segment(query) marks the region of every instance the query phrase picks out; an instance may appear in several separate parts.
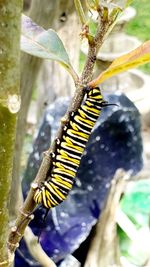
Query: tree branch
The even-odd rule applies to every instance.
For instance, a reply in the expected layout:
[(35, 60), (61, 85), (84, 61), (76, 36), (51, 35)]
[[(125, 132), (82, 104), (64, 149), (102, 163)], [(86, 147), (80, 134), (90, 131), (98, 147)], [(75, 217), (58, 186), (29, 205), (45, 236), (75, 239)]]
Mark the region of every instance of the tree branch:
[(9, 196), (12, 178), (11, 174), (12, 170), (12, 164), (14, 148), (14, 141), (16, 133), (16, 125), (17, 113), (19, 109), (20, 104), (19, 97), (19, 78), (20, 74), (19, 72), (20, 68), (19, 64), (20, 60), (20, 48), (19, 50), (20, 42), (20, 21), (22, 6), (22, 1), (16, 0), (10, 1), (0, 1), (0, 126), (0, 170), (0, 266), (7, 266), (13, 260), (7, 252), (8, 225), (9, 217), (8, 204), (9, 206)]
[(99, 19), (96, 33), (93, 39), (90, 39), (88, 40), (89, 46), (87, 58), (83, 71), (81, 78), (82, 84), (87, 84), (92, 79), (93, 71), (96, 59), (96, 56), (98, 51), (102, 45), (105, 39), (106, 34), (110, 27), (110, 26), (113, 22), (114, 21), (104, 18), (104, 10), (100, 8), (101, 12), (99, 10)]
[[(89, 82), (92, 76), (93, 72), (94, 65), (98, 49), (102, 44), (104, 40), (105, 35), (110, 25), (110, 20), (102, 20), (102, 13), (101, 15), (100, 22), (98, 26), (96, 34), (93, 42), (89, 42), (89, 51), (83, 72), (79, 81), (76, 85), (76, 89), (75, 94), (64, 117), (62, 121), (59, 129), (56, 135), (56, 138), (62, 139), (63, 128), (68, 121), (70, 116), (71, 111), (76, 111), (80, 106), (83, 99), (84, 95), (83, 87)], [(34, 185), (38, 184), (46, 179), (47, 173), (51, 166), (52, 160), (50, 156), (50, 152), (56, 152), (56, 141), (54, 140), (53, 144), (45, 154), (39, 170), (27, 197), (21, 211), (18, 216), (15, 226), (15, 228), (13, 227), (10, 233), (9, 239), (8, 243), (10, 252), (13, 253), (17, 246), (24, 233), (25, 228), (28, 224), (31, 219), (28, 215), (32, 213), (36, 205), (33, 200), (34, 192)]]

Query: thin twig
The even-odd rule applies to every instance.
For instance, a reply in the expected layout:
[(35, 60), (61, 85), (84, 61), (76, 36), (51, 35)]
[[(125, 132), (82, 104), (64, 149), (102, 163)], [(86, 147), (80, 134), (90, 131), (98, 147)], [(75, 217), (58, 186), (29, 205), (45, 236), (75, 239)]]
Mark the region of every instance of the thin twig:
[(99, 22), (95, 36), (92, 41), (89, 41), (89, 46), (87, 58), (83, 71), (81, 78), (81, 80), (83, 84), (87, 84), (92, 78), (94, 66), (96, 60), (96, 56), (99, 49), (102, 45), (104, 41), (106, 32), (108, 31), (109, 27), (109, 21), (102, 21), (100, 17)]
[[(62, 121), (59, 129), (55, 137), (61, 139), (63, 131), (64, 126), (68, 121), (70, 117), (70, 113), (77, 110), (80, 106), (84, 96), (84, 92), (83, 88), (91, 79), (93, 72), (94, 65), (96, 58), (96, 54), (99, 48), (102, 44), (104, 40), (105, 35), (110, 25), (109, 19), (105, 21), (101, 15), (96, 34), (93, 41), (89, 43), (89, 50), (86, 63), (83, 72), (79, 81), (76, 81), (76, 89), (75, 94), (64, 117)], [(33, 199), (34, 193), (34, 189), (31, 187), (27, 197), (15, 223), (15, 227), (12, 228), (9, 237), (8, 244), (8, 248), (10, 253), (14, 253), (24, 233), (26, 227), (32, 218), (29, 215), (35, 210), (36, 205)], [(36, 177), (33, 184), (40, 184), (40, 182), (45, 180), (47, 176), (48, 170), (50, 169), (52, 162), (50, 155), (51, 152), (55, 152), (56, 148), (56, 143), (55, 139), (51, 147), (44, 155), (44, 157)]]
[(150, 178), (150, 171), (148, 168), (147, 170), (145, 166), (144, 169), (143, 169), (137, 174), (131, 178), (131, 182), (132, 181), (144, 180), (145, 178), (145, 180)]
[(104, 208), (97, 223), (96, 230), (96, 232), (92, 241), (91, 244), (86, 260), (84, 267), (106, 267), (114, 264), (114, 266), (120, 266), (119, 258), (118, 253), (117, 239), (116, 230), (116, 214), (119, 203), (120, 197), (123, 191), (126, 181), (126, 179), (130, 177), (130, 173), (126, 173), (122, 170), (118, 170), (116, 173), (112, 182), (111, 188)]
[(86, 23), (86, 19), (83, 8), (81, 4), (81, 1), (79, 0), (74, 0), (74, 2), (76, 10), (77, 13), (79, 18), (82, 25), (83, 27)]
[(56, 267), (55, 263), (53, 262), (43, 250), (43, 249), (40, 244), (40, 243), (37, 242), (37, 238), (33, 233), (29, 227), (26, 227), (25, 232), (24, 238), (29, 251), (32, 256), (41, 266), (46, 267)]

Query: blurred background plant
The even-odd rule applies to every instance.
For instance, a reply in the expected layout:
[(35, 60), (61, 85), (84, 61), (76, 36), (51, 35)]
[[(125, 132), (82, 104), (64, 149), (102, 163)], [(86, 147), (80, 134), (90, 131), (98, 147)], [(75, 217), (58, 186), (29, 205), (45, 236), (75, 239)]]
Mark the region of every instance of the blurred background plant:
[[(142, 42), (148, 40), (149, 38), (150, 20), (149, 12), (150, 8), (150, 2), (147, 0), (139, 1), (141, 0), (135, 0), (137, 1), (133, 1), (132, 6), (135, 8), (136, 12), (136, 16), (130, 21), (126, 24), (125, 29), (126, 33), (130, 34), (128, 35), (133, 35), (140, 39)], [(150, 73), (150, 63), (140, 67), (140, 69), (148, 73)]]

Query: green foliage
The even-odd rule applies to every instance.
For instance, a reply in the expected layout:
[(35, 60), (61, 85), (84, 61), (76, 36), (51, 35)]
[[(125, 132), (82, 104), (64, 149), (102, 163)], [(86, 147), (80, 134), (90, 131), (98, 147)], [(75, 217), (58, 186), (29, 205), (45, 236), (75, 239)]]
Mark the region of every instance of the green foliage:
[(130, 5), (132, 5), (130, 4), (134, 1), (132, 0), (127, 0), (126, 3), (126, 7)]
[(137, 234), (133, 240), (129, 239), (125, 232), (123, 232), (119, 227), (118, 230), (120, 241), (120, 246), (122, 254), (126, 257), (127, 257), (130, 262), (140, 265), (144, 263), (148, 257), (147, 244), (146, 238), (148, 238), (149, 219), (150, 201), (150, 181), (148, 180), (143, 180), (135, 182), (134, 183), (130, 185), (128, 190), (127, 191), (121, 201), (121, 207), (124, 212), (130, 219), (133, 223), (137, 232)]
[[(148, 224), (150, 207), (150, 181), (146, 180), (144, 181), (138, 181), (132, 186), (129, 189), (126, 193), (121, 202), (121, 205), (123, 210), (130, 218), (135, 220), (136, 224), (143, 225)], [(144, 219), (139, 217), (143, 215), (145, 219), (146, 216), (147, 218), (147, 220)]]
[[(150, 8), (150, 1), (148, 0), (136, 0), (135, 2), (134, 0), (132, 5), (136, 10), (137, 14), (136, 14), (135, 18), (126, 25), (125, 30), (128, 34), (135, 36), (141, 40), (141, 41), (145, 41), (150, 39), (150, 18), (149, 14)], [(145, 65), (139, 68), (141, 68), (141, 69), (148, 73), (150, 73), (150, 63), (149, 63)]]

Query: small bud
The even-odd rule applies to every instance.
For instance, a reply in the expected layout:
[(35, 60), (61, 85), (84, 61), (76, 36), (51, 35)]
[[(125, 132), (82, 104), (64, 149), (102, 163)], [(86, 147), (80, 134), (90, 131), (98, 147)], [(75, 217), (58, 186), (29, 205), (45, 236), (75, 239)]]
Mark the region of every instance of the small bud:
[(12, 232), (16, 232), (17, 231), (17, 227), (15, 226), (14, 225), (11, 229)]
[(30, 217), (31, 220), (35, 219), (34, 218), (34, 214), (31, 214)]
[(37, 189), (38, 188), (38, 184), (36, 183), (31, 183), (32, 190), (33, 189)]

